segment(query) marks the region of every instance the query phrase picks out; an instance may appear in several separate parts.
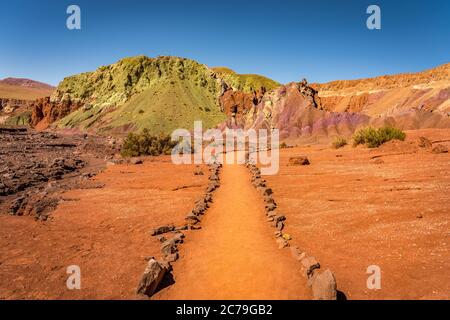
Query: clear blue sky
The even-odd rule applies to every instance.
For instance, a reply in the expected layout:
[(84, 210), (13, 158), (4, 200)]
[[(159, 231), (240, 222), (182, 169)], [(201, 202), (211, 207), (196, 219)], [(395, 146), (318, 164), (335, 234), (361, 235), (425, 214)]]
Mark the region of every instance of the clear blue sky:
[[(25, 77), (56, 84), (66, 76), (95, 69), (99, 66), (113, 63), (123, 57), (143, 54), (148, 56), (171, 55), (191, 58), (210, 66), (227, 66), (240, 73), (255, 73), (262, 74), (284, 83), (305, 77), (312, 82), (323, 82), (338, 79), (350, 79), (403, 72), (415, 72), (450, 62), (450, 1), (446, 0), (370, 0), (353, 0), (339, 1), (311, 0), (275, 1), (257, 0), (160, 1), (116, 0), (23, 0), (5, 1), (0, 1), (0, 79), (8, 76)], [(66, 7), (71, 4), (80, 5), (82, 12), (82, 31), (71, 31), (66, 28)], [(379, 32), (366, 29), (366, 8), (371, 4), (378, 4), (382, 10), (382, 28)]]

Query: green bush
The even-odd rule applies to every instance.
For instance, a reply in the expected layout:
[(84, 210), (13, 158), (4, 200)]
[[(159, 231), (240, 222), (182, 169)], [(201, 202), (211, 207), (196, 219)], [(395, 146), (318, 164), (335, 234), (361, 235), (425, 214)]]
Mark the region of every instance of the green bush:
[(362, 144), (366, 144), (370, 148), (374, 148), (379, 146), (391, 140), (399, 140), (404, 141), (406, 137), (405, 133), (399, 129), (387, 126), (377, 129), (371, 127), (363, 128), (359, 130), (354, 134), (353, 139), (353, 147)]
[(336, 137), (332, 143), (332, 145), (334, 149), (338, 149), (343, 147), (348, 144), (346, 139), (342, 137)]
[(133, 157), (147, 155), (155, 156), (162, 155), (167, 155), (171, 153), (172, 149), (176, 146), (177, 142), (171, 141), (171, 136), (167, 135), (158, 135), (160, 136), (151, 135), (147, 129), (144, 129), (142, 133), (137, 134), (131, 133), (127, 136), (123, 143), (121, 151), (122, 156), (127, 157)]

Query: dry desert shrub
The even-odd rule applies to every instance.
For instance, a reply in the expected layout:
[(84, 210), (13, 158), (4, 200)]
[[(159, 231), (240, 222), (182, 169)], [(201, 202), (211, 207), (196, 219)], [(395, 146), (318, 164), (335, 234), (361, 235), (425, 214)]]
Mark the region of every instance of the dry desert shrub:
[(346, 139), (342, 137), (336, 137), (332, 143), (332, 146), (334, 149), (338, 149), (343, 147), (347, 145), (348, 144)]
[(360, 129), (354, 134), (353, 139), (353, 146), (355, 147), (361, 144), (366, 145), (370, 148), (375, 148), (389, 141), (393, 140), (397, 140), (404, 141), (407, 135), (401, 130), (393, 127), (386, 126), (381, 128), (376, 129), (371, 127), (368, 127)]
[(130, 133), (124, 141), (121, 152), (122, 156), (127, 157), (134, 157), (146, 155), (154, 156), (170, 154), (173, 148), (176, 146), (177, 142), (173, 142), (170, 135), (151, 135), (147, 129), (144, 129), (140, 134)]

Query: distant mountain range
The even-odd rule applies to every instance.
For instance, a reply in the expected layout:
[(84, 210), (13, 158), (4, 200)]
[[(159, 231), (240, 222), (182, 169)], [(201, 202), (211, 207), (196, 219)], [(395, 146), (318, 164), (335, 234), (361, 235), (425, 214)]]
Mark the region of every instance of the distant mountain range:
[(192, 128), (195, 119), (203, 121), (204, 128), (232, 126), (247, 128), (280, 128), (283, 139), (297, 139), (301, 137), (347, 135), (360, 126), (390, 124), (406, 129), (429, 127), (450, 127), (450, 63), (421, 73), (403, 74), (356, 80), (342, 80), (321, 84), (309, 84), (301, 82), (282, 85), (264, 76), (239, 74), (226, 67), (212, 68), (189, 59), (165, 56), (154, 58), (139, 56), (123, 59), (112, 65), (100, 67), (95, 71), (67, 77), (56, 88), (33, 80), (8, 78), (0, 81), (0, 98), (19, 97), (25, 100), (36, 99), (27, 109), (30, 124), (40, 130), (48, 127), (77, 129), (107, 134), (121, 134), (146, 128), (155, 134), (172, 132), (176, 128)]
[(32, 100), (40, 98), (51, 95), (56, 88), (50, 85), (40, 82), (28, 79), (18, 78), (7, 78), (0, 81), (0, 98), (14, 99), (21, 100)]

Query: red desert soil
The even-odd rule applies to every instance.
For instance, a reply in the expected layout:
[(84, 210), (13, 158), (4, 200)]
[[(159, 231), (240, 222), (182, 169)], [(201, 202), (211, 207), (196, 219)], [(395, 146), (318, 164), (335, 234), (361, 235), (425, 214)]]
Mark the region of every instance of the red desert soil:
[(158, 299), (310, 299), (306, 289), (306, 282), (300, 271), (300, 265), (291, 257), (288, 249), (282, 250), (278, 249), (273, 230), (265, 220), (264, 207), (264, 202), (252, 185), (250, 173), (245, 166), (237, 165), (225, 165), (222, 170), (221, 177), (221, 186), (214, 195), (214, 202), (202, 222), (202, 230), (194, 233), (187, 238), (186, 244), (181, 246), (180, 259), (174, 266), (174, 276), (175, 284), (159, 292), (154, 298)]
[[(154, 228), (167, 223), (182, 225), (186, 214), (192, 208), (195, 201), (202, 196), (206, 185), (207, 173), (205, 168), (205, 176), (194, 176), (194, 166), (175, 166), (170, 163), (170, 158), (159, 158), (153, 162), (146, 161), (143, 165), (122, 165), (112, 166), (92, 180), (91, 185), (104, 183), (105, 187), (69, 191), (64, 197), (65, 201), (52, 214), (53, 219), (46, 222), (35, 222), (32, 217), (19, 217), (0, 215), (0, 299), (136, 299), (135, 291), (146, 264), (145, 258), (149, 256), (158, 256), (160, 248), (157, 240), (150, 236), (150, 231)], [(81, 290), (70, 291), (66, 287), (66, 268), (71, 265), (78, 265), (81, 269)], [(183, 186), (188, 187), (177, 191), (173, 189)]]
[[(354, 148), (348, 146), (338, 151), (327, 146), (315, 146), (281, 150), (281, 167), (278, 175), (267, 177), (268, 184), (274, 191), (274, 198), (279, 206), (279, 211), (287, 216), (286, 232), (293, 236), (292, 243), (317, 258), (324, 268), (329, 268), (335, 273), (339, 290), (343, 291), (349, 299), (450, 299), (450, 228), (449, 223), (450, 205), (450, 153), (434, 154), (428, 149), (417, 148), (416, 140), (422, 135), (437, 143), (450, 147), (450, 129), (438, 130), (409, 131), (407, 141), (390, 143), (378, 149)], [(369, 290), (366, 285), (367, 277), (366, 270), (369, 265), (381, 266), (381, 290)], [(288, 166), (288, 158), (295, 155), (307, 155), (312, 163), (308, 166)]]

